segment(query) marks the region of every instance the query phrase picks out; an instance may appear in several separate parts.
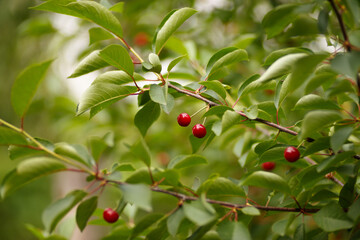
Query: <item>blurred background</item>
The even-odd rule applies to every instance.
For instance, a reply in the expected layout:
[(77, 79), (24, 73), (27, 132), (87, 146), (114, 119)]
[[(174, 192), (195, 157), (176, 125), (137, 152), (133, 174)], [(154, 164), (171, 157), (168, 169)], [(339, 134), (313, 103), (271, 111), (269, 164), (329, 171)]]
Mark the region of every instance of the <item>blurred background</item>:
[[(11, 86), (18, 74), (28, 65), (54, 58), (52, 66), (44, 80), (41, 84), (25, 120), (25, 128), (30, 134), (55, 142), (66, 141), (70, 143), (86, 144), (86, 139), (91, 136), (102, 136), (109, 131), (115, 131), (116, 146), (112, 152), (107, 153), (107, 161), (131, 161), (125, 144), (132, 144), (139, 135), (132, 121), (137, 109), (136, 97), (119, 103), (100, 113), (89, 122), (88, 116), (75, 116), (77, 102), (85, 89), (98, 74), (98, 71), (78, 78), (68, 78), (80, 60), (95, 49), (100, 49), (112, 42), (117, 42), (111, 39), (89, 45), (89, 29), (95, 25), (69, 16), (33, 10), (29, 8), (41, 4), (40, 0), (0, 0), (0, 117), (13, 124), (19, 126), (21, 120), (13, 112), (10, 101)], [(232, 69), (231, 74), (225, 73), (223, 82), (230, 85), (237, 86), (245, 79), (253, 74), (263, 72), (262, 63), (269, 52), (283, 47), (300, 46), (309, 47), (316, 51), (320, 50), (333, 51), (326, 45), (326, 39), (320, 36), (315, 20), (308, 17), (300, 18), (297, 24), (302, 28), (290, 29), (282, 35), (270, 40), (266, 39), (261, 23), (264, 15), (278, 4), (289, 1), (269, 0), (158, 0), (153, 1), (139, 0), (125, 1), (123, 13), (116, 13), (123, 27), (125, 39), (145, 57), (151, 50), (150, 42), (157, 26), (170, 10), (183, 7), (192, 7), (200, 11), (178, 31), (173, 44), (168, 46), (160, 57), (164, 62), (180, 55), (182, 51), (176, 43), (180, 38), (189, 49), (193, 49), (192, 64), (184, 63), (178, 66), (187, 70), (188, 75), (180, 77), (187, 81), (198, 74), (194, 66), (198, 65), (205, 66), (210, 56), (219, 49), (228, 46), (236, 46), (247, 50), (251, 60)], [(84, 185), (84, 179), (70, 174), (67, 182), (64, 177), (50, 177), (36, 181), (19, 190), (8, 198), (0, 201), (0, 239), (37, 239), (28, 231), (34, 228), (42, 228), (41, 215), (43, 209), (55, 199), (60, 197), (74, 187)], [(184, 101), (178, 100), (174, 109), (169, 115), (162, 114), (161, 119), (150, 130), (147, 140), (159, 166), (165, 166), (173, 155), (180, 153), (187, 154), (191, 153), (191, 147), (187, 140), (190, 133), (174, 127), (177, 115), (182, 112), (192, 113), (203, 106), (196, 101)], [(213, 147), (206, 149), (204, 153), (210, 160), (209, 166), (196, 173), (199, 179), (206, 178), (215, 171), (223, 176), (239, 178), (238, 158), (233, 152), (234, 143), (216, 140)], [(17, 161), (10, 160), (6, 146), (0, 146), (0, 180), (16, 165)], [(259, 94), (258, 99), (272, 99), (274, 92), (270, 89)], [(119, 1), (101, 0), (100, 3), (108, 8)], [(64, 225), (62, 235), (70, 237), (73, 233)], [(95, 232), (102, 236), (102, 231), (107, 228), (98, 227)], [(185, 144), (172, 145), (174, 138)], [(192, 179), (194, 173), (183, 173)], [(228, 134), (244, 133), (243, 129)], [(227, 159), (227, 165), (221, 163), (221, 159)], [(269, 228), (264, 221), (260, 227)], [(106, 197), (100, 207), (105, 207)], [(84, 237), (72, 239), (89, 239)]]

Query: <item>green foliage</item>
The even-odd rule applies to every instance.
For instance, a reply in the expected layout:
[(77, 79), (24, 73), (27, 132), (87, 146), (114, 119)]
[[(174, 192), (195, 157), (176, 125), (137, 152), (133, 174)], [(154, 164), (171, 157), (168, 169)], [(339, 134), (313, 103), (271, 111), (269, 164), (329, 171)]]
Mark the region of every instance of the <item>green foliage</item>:
[[(3, 177), (0, 193), (4, 199), (21, 187), (40, 177), (61, 172), (71, 172), (71, 176), (59, 174), (60, 187), (65, 178), (75, 181), (72, 176), (82, 175), (81, 191), (78, 185), (62, 194), (42, 212), (43, 227), (32, 223), (25, 228), (38, 239), (70, 239), (75, 222), (85, 238), (89, 238), (86, 230), (94, 225), (104, 229), (105, 236), (90, 236), (101, 239), (221, 239), (326, 239), (330, 236), (352, 239), (357, 238), (356, 227), (359, 223), (359, 186), (360, 132), (359, 83), (360, 16), (357, 1), (309, 1), (302, 3), (291, 1), (285, 4), (280, 1), (229, 1), (229, 5), (219, 6), (206, 13), (196, 1), (128, 1), (115, 3), (109, 0), (94, 1), (48, 0), (32, 8), (32, 13), (40, 17), (21, 24), (19, 30), (22, 40), (14, 39), (17, 49), (30, 49), (12, 56), (19, 65), (48, 59), (58, 52), (59, 61), (48, 61), (26, 67), (12, 83), (0, 88), (6, 103), (11, 99), (12, 110), (6, 110), (0, 120), (0, 145), (8, 146), (9, 157), (15, 167)], [(67, 36), (53, 21), (55, 12), (78, 18), (75, 32)], [(69, 56), (69, 47), (73, 56), (81, 59), (71, 74), (67, 83), (58, 81), (64, 78), (65, 66), (61, 61)], [(87, 78), (91, 83), (75, 104), (68, 97), (75, 88), (74, 84)], [(112, 226), (102, 218), (102, 209), (112, 207), (121, 216)], [(297, 147), (302, 157), (294, 162), (285, 161), (284, 152), (288, 146)], [(185, 112), (192, 116), (189, 127), (180, 127), (176, 122), (177, 114)], [(201, 123), (206, 127), (207, 133), (203, 138), (194, 137), (191, 127)], [(272, 171), (262, 171), (266, 162), (276, 163)], [(49, 72), (46, 82), (40, 85), (51, 63), (54, 71)], [(21, 44), (42, 45), (34, 50)], [(74, 39), (82, 43), (83, 48), (74, 47)], [(90, 119), (80, 116), (89, 110)], [(88, 32), (89, 41), (79, 37)], [(15, 59), (22, 54), (31, 59)], [(0, 152), (4, 164), (7, 157)], [(49, 15), (34, 10), (48, 11)], [(153, 37), (152, 50), (149, 41)]]

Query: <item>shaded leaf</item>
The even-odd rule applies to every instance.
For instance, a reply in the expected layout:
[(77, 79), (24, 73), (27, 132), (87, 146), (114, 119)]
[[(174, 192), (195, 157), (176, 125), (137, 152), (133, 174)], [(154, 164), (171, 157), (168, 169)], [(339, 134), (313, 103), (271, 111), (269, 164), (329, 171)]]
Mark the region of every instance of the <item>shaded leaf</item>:
[(217, 197), (245, 197), (245, 193), (243, 189), (239, 186), (234, 183), (230, 180), (226, 178), (220, 177), (218, 177), (214, 179), (209, 179), (204, 182), (201, 186), (198, 191), (200, 193), (206, 193), (206, 196), (210, 198)]
[(76, 214), (76, 221), (77, 225), (82, 232), (86, 226), (89, 219), (97, 208), (98, 197), (96, 196), (94, 196), (84, 201), (77, 207)]
[(12, 87), (11, 92), (11, 103), (16, 114), (21, 117), (24, 116), (29, 107), (39, 85), (42, 80), (45, 76), (47, 70), (52, 62), (52, 60), (48, 61), (31, 65), (24, 69), (17, 77)]
[(147, 229), (153, 225), (163, 217), (163, 214), (156, 213), (152, 213), (152, 214), (147, 215), (138, 222), (132, 230), (131, 237), (130, 235), (130, 240), (133, 239), (139, 235)]
[(171, 11), (162, 21), (158, 28), (154, 37), (153, 47), (153, 51), (157, 54), (159, 54), (162, 49), (173, 33), (190, 17), (197, 12), (196, 11), (196, 10), (189, 8), (182, 8), (180, 9)]
[(301, 132), (301, 137), (303, 138), (311, 136), (314, 132), (318, 131), (329, 125), (334, 123), (334, 122), (342, 119), (342, 117), (340, 113), (336, 111), (328, 110), (314, 110), (316, 111), (312, 111), (305, 115), (302, 125)]
[(217, 230), (217, 231), (219, 235), (222, 240), (235, 240), (239, 239), (244, 240), (250, 240), (252, 239), (249, 231), (245, 225), (241, 222), (237, 222), (223, 221), (218, 225)]
[(337, 231), (343, 229), (348, 229), (354, 226), (350, 218), (349, 219), (340, 206), (333, 202), (320, 209), (320, 211), (313, 215), (313, 218), (320, 228), (327, 232), (332, 232)]
[(48, 175), (66, 169), (66, 166), (62, 163), (56, 160), (46, 157), (36, 157), (38, 158), (33, 158), (25, 160), (20, 163), (19, 164), (16, 169), (8, 173), (4, 178), (1, 185), (1, 196), (4, 198), (19, 188), (23, 185), (28, 183), (40, 177)]
[(325, 99), (317, 95), (313, 94), (309, 94), (302, 97), (296, 104), (293, 110), (305, 110), (324, 109), (331, 109), (336, 110), (340, 109), (340, 107), (332, 101), (330, 100)]
[(342, 188), (340, 192), (339, 199), (339, 203), (343, 208), (347, 208), (351, 206), (355, 199), (355, 189), (354, 189), (356, 182), (356, 177), (350, 177)]
[(349, 126), (345, 127), (344, 127), (336, 129), (335, 133), (331, 136), (330, 140), (331, 148), (336, 152), (340, 150), (342, 146), (346, 141), (349, 137), (353, 131), (353, 127)]
[(270, 172), (260, 171), (256, 171), (251, 174), (247, 177), (245, 179), (242, 183), (242, 185), (248, 186), (246, 185), (262, 187), (274, 190), (277, 190), (284, 193), (288, 194), (292, 193), (291, 192), (290, 188), (285, 180), (281, 177), (276, 174)]
[(135, 116), (134, 122), (136, 126), (139, 130), (143, 136), (145, 136), (150, 126), (157, 120), (160, 115), (160, 108), (159, 104), (152, 102), (154, 101), (148, 101), (144, 106), (144, 107), (139, 110)]
[(354, 80), (356, 80), (360, 66), (360, 52), (356, 52), (341, 53), (337, 54), (334, 59), (331, 60), (331, 68), (335, 70), (337, 72), (345, 75), (348, 76)]
[(47, 231), (52, 232), (55, 228), (60, 220), (77, 204), (87, 195), (87, 193), (81, 190), (74, 190), (66, 195), (65, 197), (56, 201), (47, 207), (44, 211), (42, 215), (42, 221)]

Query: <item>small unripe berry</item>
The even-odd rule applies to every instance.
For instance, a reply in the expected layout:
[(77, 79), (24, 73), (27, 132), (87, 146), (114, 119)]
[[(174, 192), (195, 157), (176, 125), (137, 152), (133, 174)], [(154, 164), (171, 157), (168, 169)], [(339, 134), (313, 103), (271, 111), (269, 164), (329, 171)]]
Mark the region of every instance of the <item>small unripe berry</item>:
[(113, 223), (117, 221), (119, 217), (119, 214), (114, 210), (110, 208), (106, 208), (103, 213), (103, 217), (105, 221), (109, 223)]
[(206, 134), (207, 132), (205, 127), (201, 124), (196, 124), (192, 129), (193, 135), (198, 138), (203, 138)]
[(289, 162), (293, 162), (297, 161), (300, 157), (300, 153), (298, 149), (292, 146), (285, 148), (284, 155), (285, 159)]
[(178, 115), (177, 120), (178, 124), (183, 127), (184, 127), (188, 126), (191, 122), (191, 117), (186, 113), (182, 113)]
[(275, 162), (266, 162), (262, 163), (262, 169), (266, 171), (270, 171), (274, 169), (276, 165)]

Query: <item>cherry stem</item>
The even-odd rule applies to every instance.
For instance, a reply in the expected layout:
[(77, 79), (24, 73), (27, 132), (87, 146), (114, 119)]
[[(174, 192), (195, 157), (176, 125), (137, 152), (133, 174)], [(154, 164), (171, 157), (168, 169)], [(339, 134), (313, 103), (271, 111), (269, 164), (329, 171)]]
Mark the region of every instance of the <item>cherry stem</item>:
[(206, 106), (202, 107), (202, 108), (198, 110), (189, 117), (192, 118), (196, 115), (207, 107), (208, 106)]

